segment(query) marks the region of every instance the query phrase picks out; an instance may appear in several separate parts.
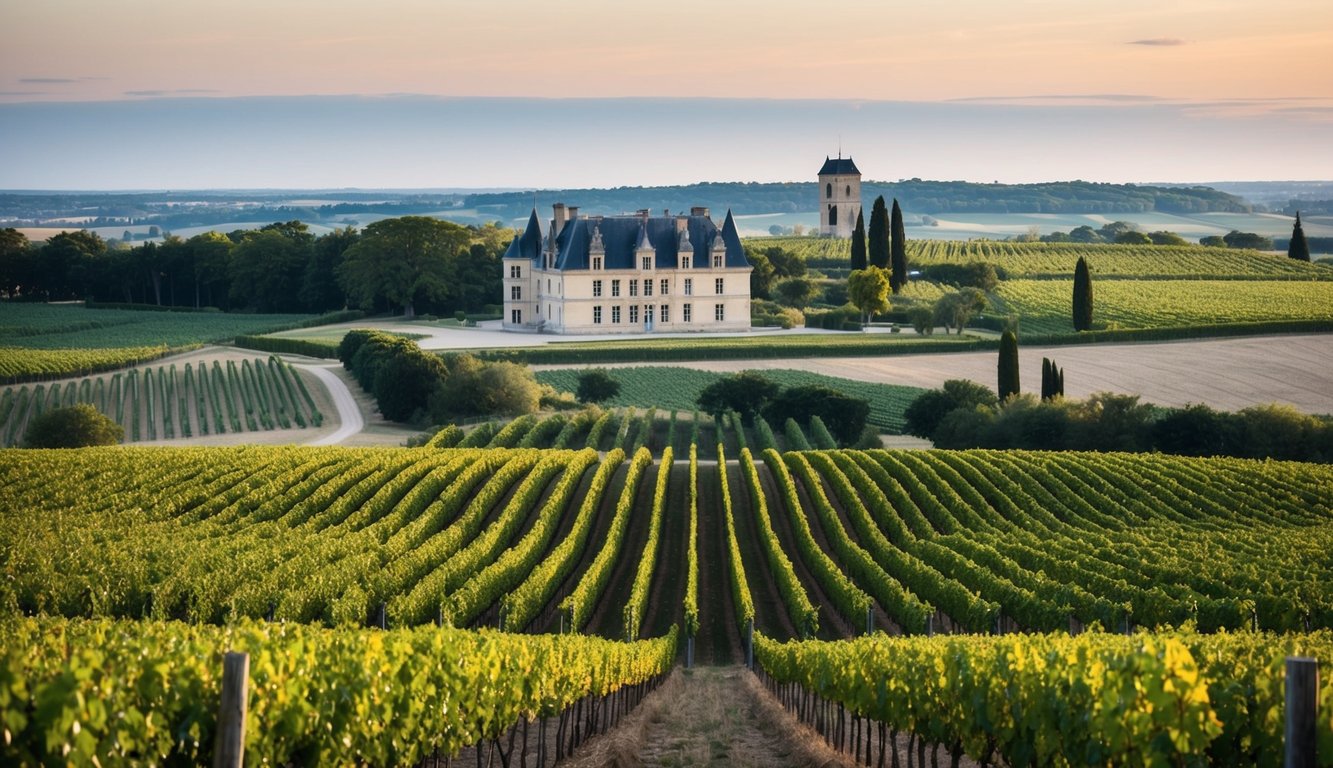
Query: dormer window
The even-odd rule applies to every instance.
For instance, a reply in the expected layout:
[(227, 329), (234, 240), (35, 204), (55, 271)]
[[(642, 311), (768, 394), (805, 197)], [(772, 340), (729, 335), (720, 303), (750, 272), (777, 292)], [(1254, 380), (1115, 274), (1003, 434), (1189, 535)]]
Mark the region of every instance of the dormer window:
[(721, 268), (723, 265), (723, 254), (719, 252), (714, 252), (712, 255), (712, 268)]
[(686, 270), (691, 269), (691, 264), (692, 260), (691, 256), (685, 255), (681, 256), (680, 263), (680, 268)]
[(603, 270), (603, 256), (592, 256), (592, 270)]
[(641, 260), (641, 268), (644, 270), (648, 270), (652, 269), (652, 256), (644, 256)]

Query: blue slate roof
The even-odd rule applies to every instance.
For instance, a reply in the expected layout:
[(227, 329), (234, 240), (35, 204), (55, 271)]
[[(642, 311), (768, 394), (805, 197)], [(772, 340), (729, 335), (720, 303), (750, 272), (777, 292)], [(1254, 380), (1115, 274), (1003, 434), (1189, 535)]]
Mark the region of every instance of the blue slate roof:
[[(591, 247), (595, 233), (600, 235), (604, 252), (603, 269), (639, 269), (639, 245), (645, 235), (653, 252), (657, 269), (676, 269), (682, 241), (677, 231), (676, 216), (643, 217), (635, 215), (595, 218), (581, 217), (570, 220), (556, 237), (556, 268), (560, 270), (586, 270), (590, 268)], [(708, 216), (696, 215), (686, 216), (687, 245), (692, 251), (692, 266), (698, 269), (711, 268), (711, 251), (719, 237), (725, 248), (724, 267), (749, 267), (732, 214), (728, 211), (722, 227), (718, 228)], [(512, 241), (503, 258), (541, 259), (544, 239), (534, 210), (523, 233)], [(555, 226), (551, 221), (548, 232)]]
[(828, 175), (840, 175), (861, 174), (850, 157), (844, 158), (840, 157), (832, 159), (826, 156), (825, 162), (818, 173), (819, 176)]

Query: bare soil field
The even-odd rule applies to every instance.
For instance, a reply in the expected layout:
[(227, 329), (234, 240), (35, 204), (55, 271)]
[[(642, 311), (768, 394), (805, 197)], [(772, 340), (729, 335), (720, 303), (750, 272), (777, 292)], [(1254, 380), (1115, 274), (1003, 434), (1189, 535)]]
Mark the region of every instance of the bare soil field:
[[(1291, 335), (1178, 342), (1030, 347), (1020, 347), (1020, 370), (1024, 391), (1036, 391), (1040, 383), (1041, 359), (1048, 356), (1066, 371), (1066, 396), (1080, 398), (1102, 391), (1140, 395), (1145, 402), (1176, 407), (1198, 402), (1223, 410), (1236, 410), (1257, 404), (1284, 403), (1311, 414), (1333, 414), (1333, 335)], [(970, 379), (994, 388), (997, 376), (995, 352), (970, 352), (966, 353), (906, 355), (877, 358), (873, 357), (687, 362), (678, 365), (704, 370), (726, 372), (772, 368), (802, 369), (849, 379), (933, 388), (952, 378)]]

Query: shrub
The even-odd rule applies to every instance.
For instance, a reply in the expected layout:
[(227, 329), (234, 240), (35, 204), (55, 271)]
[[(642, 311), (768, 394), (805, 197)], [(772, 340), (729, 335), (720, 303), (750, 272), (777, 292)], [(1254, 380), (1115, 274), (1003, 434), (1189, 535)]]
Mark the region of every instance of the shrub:
[(833, 435), (843, 445), (854, 443), (860, 436), (865, 427), (869, 412), (869, 402), (823, 386), (800, 386), (788, 388), (773, 398), (763, 409), (764, 416), (771, 423), (785, 423), (789, 417), (802, 425), (808, 425), (812, 416), (819, 416)]
[(579, 374), (576, 396), (579, 401), (585, 403), (600, 403), (615, 397), (620, 391), (620, 383), (615, 379), (603, 368), (594, 368)]
[(905, 431), (909, 434), (933, 440), (935, 430), (948, 413), (957, 409), (974, 409), (978, 406), (993, 408), (997, 403), (997, 398), (991, 390), (975, 382), (957, 379), (945, 381), (941, 389), (928, 391), (918, 396), (904, 411)]
[(747, 423), (752, 419), (753, 414), (761, 410), (768, 401), (778, 394), (779, 386), (755, 372), (745, 371), (737, 374), (721, 378), (703, 389), (697, 397), (696, 402), (700, 409), (716, 417), (728, 411), (734, 411), (740, 414)]
[(34, 418), (28, 427), (23, 444), (28, 448), (74, 448), (118, 444), (124, 436), (124, 429), (112, 419), (102, 414), (91, 405), (86, 403), (63, 408), (52, 409)]

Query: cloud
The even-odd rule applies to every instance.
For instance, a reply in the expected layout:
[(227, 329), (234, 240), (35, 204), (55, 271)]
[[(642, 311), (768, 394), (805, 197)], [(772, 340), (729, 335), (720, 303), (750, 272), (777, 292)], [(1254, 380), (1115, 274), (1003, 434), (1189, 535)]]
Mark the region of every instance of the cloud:
[(1134, 45), (1156, 47), (1166, 47), (1187, 45), (1186, 41), (1178, 38), (1151, 38), (1129, 41), (1125, 44)]
[(1167, 101), (1162, 97), (1140, 94), (1047, 94), (1042, 95), (983, 96), (955, 98), (947, 100), (953, 102), (1073, 102), (1096, 103), (1142, 103)]
[(21, 78), (18, 82), (26, 84), (71, 84), (79, 81), (74, 78), (56, 78), (35, 77), (31, 78)]
[(189, 88), (185, 89), (167, 89), (135, 90), (125, 91), (124, 95), (132, 97), (152, 97), (209, 94), (220, 93), (216, 89)]
[(48, 95), (48, 92), (42, 91), (0, 91), (0, 97), (31, 96), (37, 96)]

